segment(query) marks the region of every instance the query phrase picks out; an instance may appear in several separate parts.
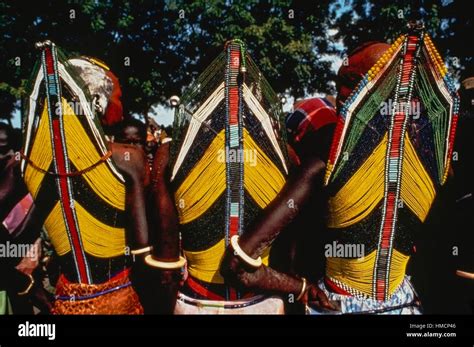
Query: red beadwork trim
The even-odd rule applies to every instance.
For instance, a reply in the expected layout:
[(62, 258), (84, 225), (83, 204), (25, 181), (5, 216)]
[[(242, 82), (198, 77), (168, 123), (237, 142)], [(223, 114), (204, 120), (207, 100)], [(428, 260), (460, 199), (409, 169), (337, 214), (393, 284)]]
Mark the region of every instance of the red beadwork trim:
[(189, 276), (186, 281), (186, 283), (190, 289), (191, 289), (196, 293), (202, 296), (211, 300), (219, 300), (221, 301), (226, 299), (222, 296), (217, 294), (209, 290), (197, 282), (191, 277)]

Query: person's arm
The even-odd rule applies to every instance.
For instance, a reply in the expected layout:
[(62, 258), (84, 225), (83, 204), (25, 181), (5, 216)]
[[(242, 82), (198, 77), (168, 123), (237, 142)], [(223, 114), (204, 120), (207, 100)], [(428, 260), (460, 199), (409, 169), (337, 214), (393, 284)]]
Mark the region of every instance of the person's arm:
[(21, 176), (20, 167), (20, 161), (13, 155), (8, 161), (4, 169), (0, 171), (0, 221), (2, 221), (6, 218), (8, 214), (13, 208), (28, 192)]
[(159, 295), (156, 293), (157, 281), (156, 277), (145, 262), (145, 257), (151, 253), (151, 246), (150, 232), (153, 228), (153, 224), (148, 223), (153, 218), (148, 218), (147, 211), (147, 194), (149, 190), (149, 169), (145, 154), (141, 149), (134, 146), (123, 144), (115, 143), (111, 145), (114, 161), (117, 165), (124, 176), (126, 181), (126, 204), (128, 245), (132, 248), (130, 251), (134, 260), (131, 277), (134, 288), (140, 297), (140, 301), (144, 309), (145, 314), (156, 313), (159, 306)]
[[(51, 308), (51, 303), (44, 289), (41, 284), (42, 282), (41, 274), (35, 271), (39, 265), (41, 257), (41, 251), (40, 230), (46, 216), (42, 215), (34, 203), (30, 207), (27, 215), (11, 234), (12, 230), (7, 230), (5, 226), (0, 223), (0, 242), (12, 241), (12, 235), (15, 239), (15, 242), (24, 243), (34, 243), (35, 252), (25, 257), (15, 266), (4, 258), (0, 258), (0, 290), (7, 290), (10, 295), (18, 295), (26, 297), (35, 302), (36, 306), (41, 308), (43, 312), (49, 312)], [(17, 157), (13, 156), (7, 164), (1, 174), (0, 183), (0, 221), (4, 220), (15, 206), (28, 192), (20, 171), (20, 162)]]
[[(153, 209), (156, 210), (152, 212), (156, 219), (156, 225), (152, 226), (156, 242), (154, 244), (152, 254), (152, 260), (169, 264), (180, 262), (179, 222), (175, 204), (167, 185), (170, 183), (168, 168), (169, 158), (169, 150), (170, 142), (160, 145), (156, 152), (153, 166), (152, 193)], [(179, 268), (167, 270), (159, 267), (159, 263), (156, 263), (158, 267), (154, 267), (159, 277), (159, 285), (156, 289), (157, 304), (156, 313), (170, 314), (173, 313), (176, 302), (179, 283), (181, 276)]]
[(172, 262), (179, 260), (180, 253), (179, 240), (179, 222), (175, 204), (170, 192), (168, 188), (169, 180), (168, 164), (169, 160), (169, 142), (160, 146), (156, 152), (154, 161), (152, 187), (154, 202), (157, 210), (156, 213), (158, 225), (157, 224), (156, 243), (153, 252), (154, 257), (164, 261)]
[(126, 197), (127, 233), (129, 237), (128, 242), (132, 250), (142, 249), (149, 246), (149, 238), (147, 218), (146, 214), (145, 191), (145, 187), (149, 179), (146, 157), (144, 151), (133, 146), (118, 144), (111, 144), (114, 161), (125, 178), (126, 192)]
[(18, 294), (23, 293), (24, 295), (29, 294), (31, 290), (34, 283), (32, 277), (31, 277), (7, 263), (0, 260), (0, 273), (2, 274), (0, 280), (0, 290), (5, 290), (9, 292)]
[[(0, 257), (0, 290), (6, 290), (11, 293), (17, 294), (19, 293), (25, 295), (29, 294), (34, 283), (32, 276), (32, 272), (38, 265), (38, 257), (30, 258), (26, 257), (21, 260), (19, 264), (15, 267), (9, 259), (5, 257)], [(12, 241), (11, 240), (9, 233), (1, 223), (0, 225), (0, 243), (5, 244)]]
[[(238, 242), (241, 250), (254, 259), (258, 258), (271, 244), (279, 234), (298, 214), (299, 207), (305, 205), (317, 186), (321, 186), (322, 175), (324, 174), (325, 164), (317, 157), (312, 157), (305, 161), (297, 173), (291, 177), (277, 197), (264, 210), (257, 220), (241, 237)], [(294, 294), (297, 298), (305, 288), (306, 292), (303, 297), (303, 301), (314, 301), (326, 308), (332, 308), (325, 295), (316, 286), (307, 283), (306, 287), (302, 279), (282, 273), (263, 265), (257, 268), (250, 267), (237, 255), (233, 248), (229, 247), (221, 267), (221, 274), (236, 285), (249, 289), (255, 289), (283, 294)]]
[[(27, 193), (26, 187), (22, 180), (20, 170), (20, 163), (13, 155), (8, 161), (1, 173), (0, 182), (0, 243), (6, 244), (7, 241), (12, 241), (8, 231), (2, 223), (15, 206)], [(18, 267), (14, 267), (5, 257), (0, 257), (0, 290), (6, 290), (12, 293), (24, 293), (24, 295), (29, 293), (34, 283), (32, 276), (32, 271), (28, 273), (29, 272), (25, 270), (33, 267), (26, 264), (31, 265), (31, 259), (22, 259)], [(21, 228), (23, 229), (27, 228), (27, 224), (31, 227), (31, 223), (26, 223), (22, 223)], [(31, 210), (26, 220), (33, 213)]]

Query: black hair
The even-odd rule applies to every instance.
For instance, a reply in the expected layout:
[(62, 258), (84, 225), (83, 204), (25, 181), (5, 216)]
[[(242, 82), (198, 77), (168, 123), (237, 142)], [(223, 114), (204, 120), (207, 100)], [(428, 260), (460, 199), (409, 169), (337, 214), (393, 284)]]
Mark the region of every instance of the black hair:
[(130, 117), (129, 117), (120, 123), (117, 129), (115, 136), (120, 139), (124, 138), (123, 137), (124, 130), (129, 127), (132, 127), (137, 129), (141, 138), (142, 138), (144, 142), (146, 142), (147, 134), (147, 132), (145, 124), (141, 121), (137, 119)]

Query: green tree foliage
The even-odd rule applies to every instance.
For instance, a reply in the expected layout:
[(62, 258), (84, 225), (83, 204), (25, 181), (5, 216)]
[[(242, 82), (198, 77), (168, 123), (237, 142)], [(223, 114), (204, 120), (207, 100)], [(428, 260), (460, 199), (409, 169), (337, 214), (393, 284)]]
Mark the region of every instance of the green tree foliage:
[[(171, 82), (168, 71), (165, 70), (162, 52), (168, 43), (168, 35), (164, 13), (165, 4), (161, 1), (148, 2), (124, 1), (119, 2), (86, 0), (65, 2), (55, 1), (23, 1), (6, 4), (1, 2), (0, 41), (1, 60), (3, 75), (1, 87), (2, 95), (9, 94), (17, 97), (24, 94), (24, 86), (38, 54), (34, 47), (34, 43), (41, 40), (50, 39), (72, 56), (82, 54), (99, 58), (108, 64), (120, 79), (123, 89), (123, 100), (125, 108), (128, 112), (146, 113), (152, 104), (164, 100), (163, 92)], [(8, 117), (8, 99), (2, 96), (2, 117)], [(15, 63), (18, 58), (22, 61), (18, 67)]]
[(332, 26), (338, 30), (334, 38), (343, 42), (349, 52), (364, 42), (373, 41), (389, 42), (405, 32), (407, 21), (411, 19), (422, 19), (426, 29), (433, 39), (442, 56), (448, 60), (453, 72), (459, 76), (460, 71), (472, 61), (473, 51), (470, 36), (473, 31), (471, 8), (469, 1), (455, 0), (395, 0), (387, 1), (365, 0), (341, 0), (335, 2), (331, 12), (333, 19)]
[[(3, 75), (0, 86), (2, 110), (0, 117), (9, 118), (15, 101), (24, 93), (24, 88), (37, 54), (33, 47), (36, 41), (50, 39), (67, 52), (97, 57), (107, 63), (118, 76), (122, 85), (125, 110), (130, 113), (146, 114), (152, 105), (165, 102), (169, 96), (179, 93), (216, 55), (227, 39), (242, 38), (265, 74), (278, 92), (286, 92), (299, 96), (316, 91), (326, 91), (330, 89), (328, 83), (333, 77), (327, 62), (320, 62), (320, 56), (331, 51), (326, 40), (319, 35), (326, 32), (327, 15), (329, 11), (329, 1), (323, 1), (317, 4), (297, 4), (290, 1), (222, 1), (99, 1), (85, 0), (64, 2), (47, 1), (0, 3), (0, 50)], [(22, 63), (17, 67), (14, 60), (19, 58)]]
[(333, 78), (329, 62), (321, 61), (321, 57), (333, 51), (326, 38), (330, 1), (288, 1), (284, 0), (268, 1), (249, 0), (239, 1), (229, 1), (219, 0), (213, 1), (199, 0), (189, 3), (176, 1), (170, 4), (169, 9), (181, 9), (184, 18), (179, 17), (180, 12), (175, 13), (174, 30), (181, 42), (187, 41), (187, 44), (182, 46), (182, 54), (188, 58), (188, 64), (182, 66), (183, 69), (197, 73), (215, 57), (217, 51), (222, 49), (223, 43), (232, 38), (239, 38), (244, 41), (263, 73), (277, 92), (287, 92), (294, 96), (300, 96), (317, 91), (324, 92), (331, 90), (328, 82)]
[(387, 41), (403, 31), (408, 17), (421, 14), (441, 53), (459, 58), (459, 68), (472, 58), (472, 45), (468, 44), (472, 29), (469, 2), (458, 0), (379, 1), (371, 0), (324, 0), (315, 2), (302, 0), (197, 0), (193, 1), (171, 0), (132, 1), (128, 0), (74, 0), (64, 1), (43, 0), (0, 2), (0, 67), (3, 75), (0, 81), (0, 118), (9, 119), (21, 96), (25, 96), (25, 85), (38, 54), (33, 43), (49, 38), (70, 54), (82, 54), (96, 57), (107, 63), (120, 79), (122, 85), (124, 107), (127, 113), (147, 114), (152, 105), (164, 104), (171, 95), (178, 94), (207, 66), (223, 47), (225, 41), (234, 38), (242, 39), (264, 74), (277, 92), (299, 97), (317, 92), (333, 92), (331, 81), (335, 78), (327, 57), (332, 54), (342, 54), (341, 47), (346, 47), (348, 51), (366, 41), (382, 40)]

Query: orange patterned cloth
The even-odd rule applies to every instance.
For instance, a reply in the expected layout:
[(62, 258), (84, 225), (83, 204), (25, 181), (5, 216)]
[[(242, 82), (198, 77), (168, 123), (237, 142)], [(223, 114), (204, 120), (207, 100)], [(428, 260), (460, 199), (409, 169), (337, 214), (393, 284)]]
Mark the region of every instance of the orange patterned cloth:
[(62, 315), (99, 314), (113, 314), (134, 315), (143, 314), (143, 309), (141, 305), (137, 294), (130, 283), (129, 274), (129, 270), (126, 270), (105, 283), (92, 285), (80, 283), (70, 283), (62, 274), (56, 285), (56, 300), (52, 310), (52, 314)]

